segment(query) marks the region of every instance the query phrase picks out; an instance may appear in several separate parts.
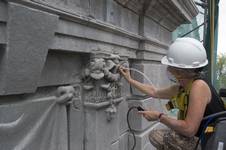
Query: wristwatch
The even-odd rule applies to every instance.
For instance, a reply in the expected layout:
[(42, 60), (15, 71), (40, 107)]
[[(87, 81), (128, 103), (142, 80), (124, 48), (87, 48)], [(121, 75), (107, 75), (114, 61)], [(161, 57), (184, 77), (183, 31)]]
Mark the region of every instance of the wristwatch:
[(164, 116), (164, 113), (160, 113), (158, 117), (158, 118), (159, 123), (162, 116), (163, 114)]

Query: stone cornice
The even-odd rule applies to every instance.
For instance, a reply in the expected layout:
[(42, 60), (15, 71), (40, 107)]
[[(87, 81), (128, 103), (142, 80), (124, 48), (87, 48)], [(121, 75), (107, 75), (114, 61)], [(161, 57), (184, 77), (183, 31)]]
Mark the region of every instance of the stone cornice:
[[(170, 31), (172, 31), (176, 29), (179, 25), (184, 23), (189, 22), (198, 14), (198, 10), (193, 1), (194, 0), (151, 0), (147, 3), (143, 0), (115, 0), (116, 2), (120, 4), (124, 7), (126, 7), (131, 10), (139, 14), (145, 13), (144, 15), (149, 18), (150, 18), (164, 27)], [(147, 5), (147, 4), (150, 5), (145, 7), (142, 5)]]
[(191, 22), (191, 21), (199, 12), (199, 11), (195, 4), (193, 0), (172, 0), (172, 1), (182, 13), (186, 19), (187, 21)]

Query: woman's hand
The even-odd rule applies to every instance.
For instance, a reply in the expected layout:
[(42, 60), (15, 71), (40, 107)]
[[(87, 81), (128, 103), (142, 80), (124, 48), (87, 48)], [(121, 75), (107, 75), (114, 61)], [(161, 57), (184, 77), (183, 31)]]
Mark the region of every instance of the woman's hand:
[(144, 117), (149, 121), (155, 121), (159, 119), (160, 112), (156, 111), (152, 111), (150, 110), (148, 111), (139, 111), (138, 113), (142, 115), (144, 116), (142, 117)]
[(127, 68), (122, 67), (124, 66), (119, 66), (119, 70), (120, 72), (129, 83), (131, 79), (132, 79), (130, 75), (129, 69)]

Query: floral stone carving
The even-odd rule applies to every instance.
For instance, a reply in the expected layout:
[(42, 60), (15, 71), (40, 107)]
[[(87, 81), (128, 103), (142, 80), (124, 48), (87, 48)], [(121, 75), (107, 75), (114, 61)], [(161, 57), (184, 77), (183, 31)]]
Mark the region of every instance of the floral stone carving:
[(86, 68), (84, 69), (82, 74), (83, 84), (83, 88), (85, 92), (84, 97), (85, 101), (87, 101), (93, 103), (98, 103), (106, 101), (106, 100), (118, 98), (121, 96), (120, 88), (121, 84), (120, 79), (121, 78), (120, 74), (118, 70), (118, 66), (126, 62), (122, 60), (119, 55), (103, 53), (99, 52), (100, 53), (95, 53), (91, 54), (91, 58), (89, 63), (88, 63)]
[(107, 114), (107, 120), (111, 120), (116, 112), (117, 112), (114, 102), (115, 99), (121, 98), (121, 84), (120, 80), (121, 78), (120, 74), (118, 70), (118, 67), (123, 64), (128, 64), (127, 61), (121, 59), (119, 55), (100, 52), (95, 52), (97, 53), (92, 53), (91, 56), (90, 61), (84, 69), (82, 73), (83, 85), (84, 92), (83, 95), (85, 102), (97, 104), (100, 103), (109, 102), (108, 105), (110, 105), (105, 111)]

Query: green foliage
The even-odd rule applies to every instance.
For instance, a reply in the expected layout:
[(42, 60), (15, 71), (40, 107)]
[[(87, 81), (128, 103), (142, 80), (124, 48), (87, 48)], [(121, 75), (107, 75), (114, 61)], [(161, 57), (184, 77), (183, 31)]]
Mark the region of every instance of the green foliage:
[(219, 90), (221, 88), (226, 88), (226, 55), (224, 54), (220, 54), (220, 56), (219, 54), (217, 58), (216, 69), (216, 89)]

